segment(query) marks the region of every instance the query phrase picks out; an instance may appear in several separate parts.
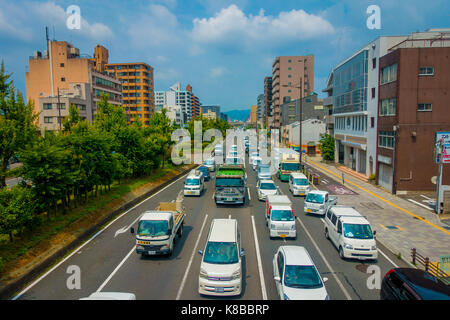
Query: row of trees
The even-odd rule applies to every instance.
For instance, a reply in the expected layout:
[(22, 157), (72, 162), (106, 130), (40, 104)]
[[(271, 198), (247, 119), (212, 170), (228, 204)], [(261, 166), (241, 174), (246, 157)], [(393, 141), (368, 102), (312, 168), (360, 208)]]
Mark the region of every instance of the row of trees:
[[(146, 176), (156, 169), (165, 166), (172, 142), (171, 137), (174, 127), (164, 110), (160, 113), (152, 114), (149, 127), (143, 127), (139, 120), (128, 126), (122, 107), (110, 104), (106, 95), (102, 97), (97, 106), (96, 118), (92, 124), (80, 118), (78, 110), (74, 105), (70, 106), (68, 115), (63, 121), (63, 131), (46, 131), (40, 134), (36, 125), (38, 115), (33, 112), (33, 104), (24, 102), (21, 92), (16, 92), (9, 75), (5, 72), (3, 62), (0, 71), (0, 234), (8, 234), (12, 242), (14, 231), (21, 232), (31, 229), (42, 221), (42, 214), (46, 213), (48, 219), (57, 214), (59, 208), (63, 212), (84, 202), (91, 196), (97, 196), (99, 192), (109, 190), (114, 180), (119, 182), (125, 178)], [(9, 161), (16, 156), (23, 165), (19, 172), (24, 182), (12, 188), (6, 188), (6, 178)]]

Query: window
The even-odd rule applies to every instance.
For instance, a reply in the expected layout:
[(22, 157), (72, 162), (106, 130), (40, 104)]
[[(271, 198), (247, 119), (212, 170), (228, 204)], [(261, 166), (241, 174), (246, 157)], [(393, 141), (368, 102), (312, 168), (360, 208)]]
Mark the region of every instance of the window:
[(376, 88), (372, 88), (371, 90), (372, 94), (372, 99), (374, 99), (375, 98)]
[(290, 67), (288, 67), (288, 70), (292, 70), (292, 68)]
[(44, 123), (53, 123), (53, 117), (44, 117)]
[(289, 74), (288, 77), (289, 78), (293, 77)]
[(372, 68), (375, 69), (376, 67), (376, 58), (373, 58), (372, 61)]
[(379, 115), (382, 116), (392, 116), (396, 114), (396, 98), (391, 98), (393, 99), (385, 99), (380, 101), (380, 108)]
[(64, 110), (65, 108), (65, 103), (60, 103), (58, 104), (57, 105), (57, 109), (61, 109)]
[(50, 103), (44, 103), (43, 105), (43, 109), (46, 110), (51, 110), (52, 108), (52, 104)]
[(371, 128), (374, 128), (374, 122), (375, 118), (373, 117), (370, 118), (371, 122)]
[(383, 84), (398, 80), (397, 79), (397, 64), (393, 64), (393, 65), (386, 67), (381, 70), (381, 75), (380, 84)]
[(350, 128), (351, 122), (350, 117), (347, 117), (347, 128)]
[(288, 91), (290, 94), (292, 90), (290, 89), (288, 89)]
[(434, 75), (434, 67), (419, 67), (419, 75)]
[(60, 67), (64, 67), (64, 63), (60, 63)]
[(62, 77), (61, 80), (63, 82), (65, 82), (65, 77)]
[(291, 63), (293, 61), (290, 59), (289, 58), (288, 63)]
[(390, 149), (394, 149), (394, 142), (395, 144), (394, 137), (394, 132), (383, 131), (379, 131), (379, 138), (378, 142), (379, 147), (389, 148)]
[(418, 111), (432, 111), (432, 104), (428, 103), (424, 103), (422, 104), (418, 104)]
[(332, 224), (335, 225), (337, 220), (337, 218), (335, 214), (332, 214), (331, 221)]

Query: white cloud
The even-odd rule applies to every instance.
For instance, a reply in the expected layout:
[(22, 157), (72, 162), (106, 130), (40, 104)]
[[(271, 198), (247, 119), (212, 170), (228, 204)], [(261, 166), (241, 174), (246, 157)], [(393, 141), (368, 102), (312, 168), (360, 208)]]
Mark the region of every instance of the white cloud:
[(217, 78), (222, 76), (229, 71), (224, 67), (219, 66), (219, 67), (212, 68), (210, 71), (210, 76), (213, 78)]
[(195, 18), (193, 21), (192, 39), (198, 43), (206, 44), (231, 45), (242, 45), (248, 48), (258, 44), (264, 43), (267, 47), (272, 47), (280, 44), (298, 40), (307, 40), (316, 37), (334, 33), (334, 27), (326, 20), (319, 15), (309, 14), (302, 10), (292, 10), (288, 12), (282, 12), (276, 17), (265, 15), (264, 10), (261, 9), (257, 16), (247, 15), (235, 5), (230, 5), (229, 7), (221, 9), (214, 17), (206, 18)]

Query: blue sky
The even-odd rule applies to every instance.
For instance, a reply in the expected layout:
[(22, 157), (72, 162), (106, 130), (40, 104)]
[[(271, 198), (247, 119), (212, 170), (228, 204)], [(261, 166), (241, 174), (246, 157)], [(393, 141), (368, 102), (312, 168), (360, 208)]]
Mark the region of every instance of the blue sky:
[[(272, 63), (276, 56), (315, 54), (315, 91), (321, 95), (331, 68), (367, 43), (381, 35), (403, 35), (432, 28), (450, 27), (450, 2), (446, 0), (385, 0), (381, 1), (347, 0), (338, 1), (326, 0), (253, 0), (153, 0), (100, 1), (84, 0), (56, 1), (0, 0), (0, 59), (4, 60), (8, 72), (12, 73), (15, 86), (25, 94), (25, 72), (29, 57), (36, 50), (45, 51), (45, 26), (50, 27), (50, 36), (55, 39), (68, 41), (80, 49), (80, 53), (92, 55), (94, 46), (100, 44), (108, 48), (111, 62), (146, 62), (155, 68), (155, 90), (165, 90), (177, 80), (184, 86), (190, 84), (203, 105), (220, 104), (223, 111), (249, 108), (263, 91), (264, 76), (271, 75)], [(81, 10), (82, 24), (80, 30), (69, 30), (66, 26), (66, 9), (71, 5), (78, 5)], [(366, 27), (367, 7), (374, 4), (381, 8), (381, 30), (370, 30)]]

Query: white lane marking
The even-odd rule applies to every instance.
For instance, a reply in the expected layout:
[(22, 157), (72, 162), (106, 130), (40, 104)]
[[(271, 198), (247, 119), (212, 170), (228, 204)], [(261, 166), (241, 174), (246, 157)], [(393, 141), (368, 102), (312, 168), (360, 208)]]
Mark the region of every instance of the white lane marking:
[(100, 292), (112, 278), (133, 252), (135, 252), (136, 248), (136, 247), (134, 244), (132, 248), (130, 251), (123, 259), (119, 264), (114, 270), (103, 283), (97, 290), (96, 292)]
[(329, 183), (329, 181), (325, 179), (323, 179), (321, 180), (327, 183)]
[(423, 198), (430, 200), (434, 200), (426, 196), (421, 194), (420, 196), (425, 197)]
[(309, 237), (315, 247), (322, 259), (325, 263), (330, 271), (332, 275), (335, 279), (337, 283), (348, 300), (352, 300), (351, 296), (349, 294), (341, 282), (338, 278), (331, 266), (314, 240), (301, 220), (297, 217), (298, 222), (300, 223), (308, 237)]
[(248, 195), (250, 202), (251, 200), (251, 196), (250, 192), (249, 187), (247, 187)]
[(257, 259), (258, 267), (260, 278), (261, 287), (263, 300), (267, 300), (267, 294), (264, 279), (263, 271), (259, 247), (259, 245), (255, 224), (254, 217), (253, 215), (251, 216), (252, 222), (254, 236)]
[(406, 199), (409, 201), (425, 208), (429, 210), (433, 211), (433, 209), (416, 201), (412, 199)]
[(195, 253), (196, 253), (197, 249), (205, 224), (207, 220), (208, 215), (206, 214), (201, 228), (198, 236), (190, 259), (184, 275), (179, 289), (176, 298), (176, 300), (179, 300), (181, 296), (182, 291), (185, 285), (186, 279), (193, 261)]
[(114, 238), (116, 238), (116, 236), (125, 232), (126, 232), (127, 228), (127, 226), (124, 226), (124, 227), (116, 231), (115, 236), (114, 234)]
[(396, 268), (400, 267), (394, 263), (391, 259), (378, 248), (377, 248), (379, 253), (381, 253), (392, 265)]
[(71, 257), (86, 245), (89, 243), (99, 235), (111, 225), (127, 213), (140, 205), (146, 201), (153, 197), (180, 180), (186, 176), (189, 172), (184, 175), (156, 193), (150, 196), (135, 206), (129, 209), (115, 219), (99, 231), (78, 248), (57, 264), (47, 272), (23, 290), (11, 300), (17, 299), (38, 283), (57, 268)]

